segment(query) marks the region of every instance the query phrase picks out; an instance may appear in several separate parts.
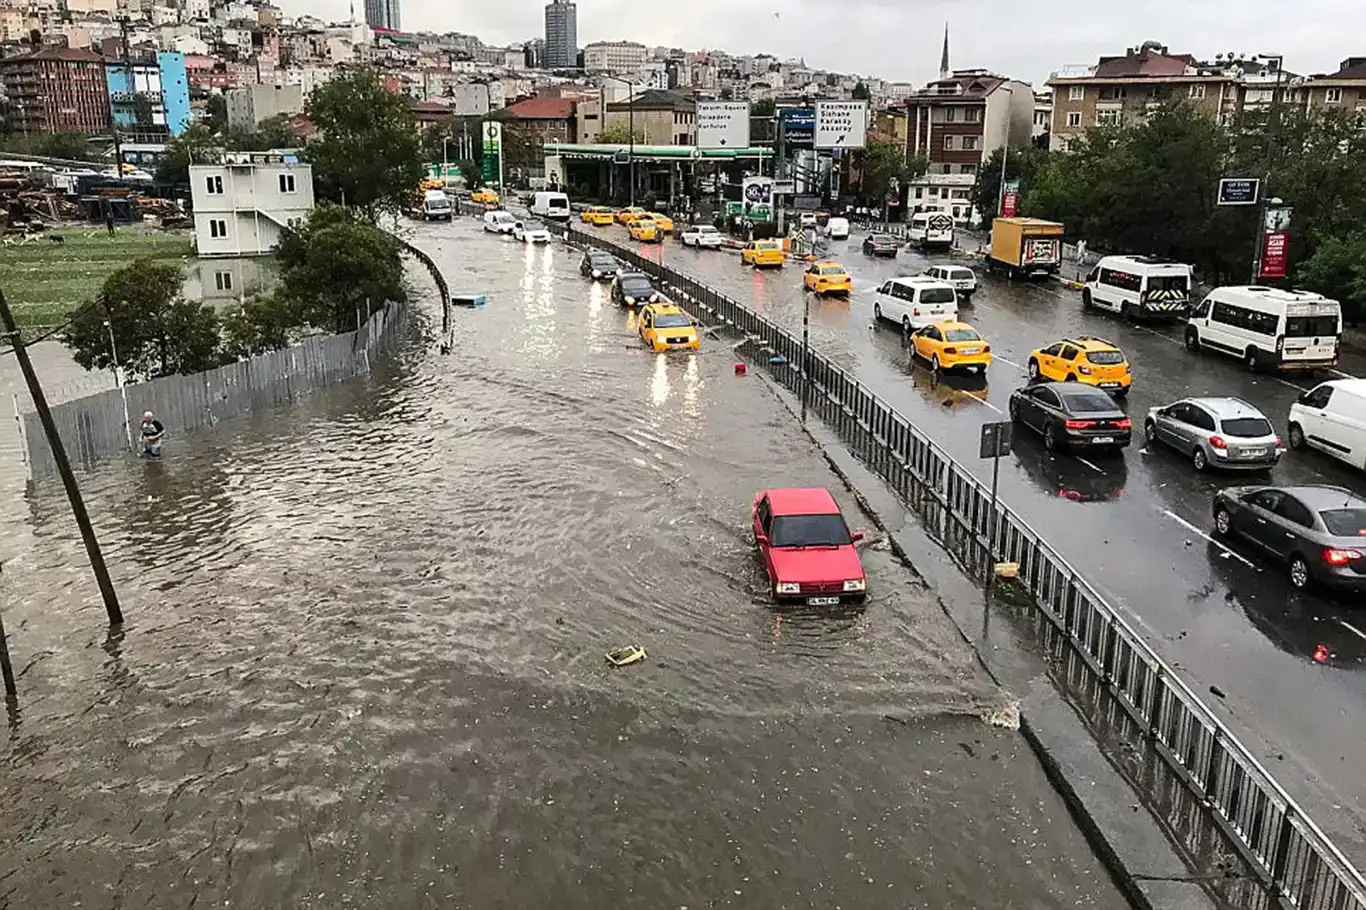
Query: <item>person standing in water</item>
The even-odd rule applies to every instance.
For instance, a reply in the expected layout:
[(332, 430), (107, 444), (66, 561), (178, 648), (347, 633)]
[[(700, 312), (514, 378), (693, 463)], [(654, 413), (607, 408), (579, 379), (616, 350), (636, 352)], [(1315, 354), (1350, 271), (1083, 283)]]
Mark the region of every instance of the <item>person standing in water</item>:
[(161, 445), (164, 434), (164, 427), (155, 417), (153, 411), (146, 411), (143, 416), (140, 428), (141, 439), (144, 455), (152, 457), (161, 457)]

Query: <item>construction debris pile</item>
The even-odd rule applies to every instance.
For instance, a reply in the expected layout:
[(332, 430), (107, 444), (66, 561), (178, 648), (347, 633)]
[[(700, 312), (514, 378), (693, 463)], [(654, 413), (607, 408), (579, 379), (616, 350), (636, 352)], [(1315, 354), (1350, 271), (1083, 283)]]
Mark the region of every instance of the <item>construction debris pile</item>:
[(167, 230), (187, 228), (192, 224), (180, 202), (150, 194), (151, 180), (128, 174), (121, 178), (113, 172), (62, 170), (20, 161), (0, 161), (0, 233), (37, 233), (53, 226), (79, 221), (105, 223), (111, 214), (117, 223), (149, 222)]

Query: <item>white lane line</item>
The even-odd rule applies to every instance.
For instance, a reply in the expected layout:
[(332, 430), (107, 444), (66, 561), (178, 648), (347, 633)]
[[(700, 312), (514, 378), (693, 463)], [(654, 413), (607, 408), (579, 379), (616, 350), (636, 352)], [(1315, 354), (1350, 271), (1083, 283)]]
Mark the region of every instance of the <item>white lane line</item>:
[(1366, 633), (1351, 624), (1339, 619), (1338, 622), (1342, 626), (1364, 640), (1366, 640)]
[(1005, 414), (1002, 410), (989, 401), (977, 397), (969, 394), (968, 397), (980, 404), (989, 408), (998, 414)]
[(1096, 472), (1102, 474), (1106, 473), (1102, 469), (1090, 461), (1084, 458), (1076, 457), (1076, 460)]
[(1142, 325), (1135, 325), (1131, 327), (1162, 339), (1176, 345), (1184, 347), (1184, 340), (1176, 338)]
[(1016, 362), (997, 354), (992, 358), (997, 361), (1003, 362), (1012, 366), (1023, 372), (1027, 372), (1026, 367)]
[(1161, 510), (1163, 514), (1193, 533), (1198, 535), (1223, 551), (1227, 557), (1235, 558), (1249, 567), (1259, 572), (1261, 571), (1259, 567), (1251, 561), (1208, 534), (1203, 530), (1192, 524), (1170, 510)]
[(1334, 369), (1327, 371), (1337, 377), (1344, 379), (1352, 379), (1359, 378), (1339, 370)]

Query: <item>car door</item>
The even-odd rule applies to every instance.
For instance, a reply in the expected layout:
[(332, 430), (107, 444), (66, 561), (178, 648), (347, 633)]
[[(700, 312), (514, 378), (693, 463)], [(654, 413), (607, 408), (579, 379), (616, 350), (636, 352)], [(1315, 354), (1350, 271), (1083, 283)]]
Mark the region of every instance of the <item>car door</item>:
[(1331, 453), (1337, 453), (1333, 440), (1329, 439), (1330, 425), (1324, 416), (1334, 392), (1333, 386), (1324, 384), (1310, 391), (1300, 399), (1299, 422), (1305, 438), (1312, 446)]
[(1217, 423), (1215, 418), (1209, 411), (1191, 402), (1187, 407), (1187, 418), (1182, 427), (1181, 447), (1183, 452), (1192, 453), (1196, 447), (1216, 432)]
[(1042, 349), (1037, 356), (1041, 375), (1050, 376), (1056, 370), (1057, 356), (1062, 349), (1062, 343), (1056, 343)]
[(935, 326), (926, 326), (916, 331), (912, 336), (914, 353), (928, 361), (932, 356), (937, 347), (937, 343), (942, 337)]
[(1234, 530), (1249, 541), (1266, 550), (1273, 534), (1280, 526), (1280, 520), (1276, 514), (1276, 510), (1285, 494), (1281, 490), (1268, 489), (1253, 493), (1243, 500), (1242, 507), (1236, 510), (1231, 517)]
[(1079, 370), (1078, 357), (1080, 352), (1078, 348), (1069, 344), (1063, 344), (1055, 358), (1051, 369), (1052, 378), (1063, 379), (1069, 376), (1079, 378)]
[(1292, 553), (1299, 551), (1307, 536), (1315, 526), (1314, 514), (1307, 506), (1290, 493), (1285, 493), (1274, 509), (1274, 518), (1264, 529), (1265, 538), (1264, 546), (1278, 557), (1288, 560)]
[(1176, 448), (1183, 447), (1189, 420), (1190, 405), (1185, 402), (1179, 402), (1159, 411), (1155, 419), (1158, 439), (1164, 444)]
[(1061, 406), (1061, 401), (1053, 389), (1045, 387), (1037, 387), (1032, 389), (1034, 404), (1031, 426), (1040, 433), (1044, 432), (1052, 421), (1056, 419)]
[(771, 505), (767, 497), (763, 497), (755, 509), (754, 522), (754, 531), (758, 549), (770, 581), (776, 580), (776, 575), (773, 563), (771, 542), (772, 520)]
[(812, 265), (804, 271), (804, 284), (806, 289), (811, 290), (817, 286), (816, 277), (819, 273), (819, 267), (816, 265)]
[(638, 332), (641, 338), (648, 342), (650, 338), (650, 331), (653, 326), (653, 312), (647, 307), (642, 313), (638, 322)]
[(893, 296), (893, 284), (890, 280), (885, 282), (879, 289), (876, 296), (876, 301), (884, 318), (900, 323), (900, 309), (896, 300)]

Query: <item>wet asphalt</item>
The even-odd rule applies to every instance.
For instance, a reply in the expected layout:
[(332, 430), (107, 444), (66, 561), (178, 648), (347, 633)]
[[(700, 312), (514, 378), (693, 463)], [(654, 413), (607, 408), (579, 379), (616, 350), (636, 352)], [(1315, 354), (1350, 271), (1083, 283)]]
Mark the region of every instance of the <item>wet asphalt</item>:
[[(1293, 400), (1318, 379), (1248, 374), (1235, 359), (1185, 351), (1179, 324), (1130, 326), (1117, 316), (1083, 311), (1079, 294), (1054, 280), (1028, 284), (986, 274), (981, 262), (904, 249), (896, 260), (872, 259), (861, 253), (862, 232), (830, 245), (828, 255), (848, 267), (856, 282), (851, 299), (810, 299), (812, 345), (847, 368), (989, 483), (990, 464), (977, 458), (980, 427), (984, 422), (1006, 420), (1010, 392), (1024, 384), (1029, 353), (1068, 335), (1087, 333), (1112, 340), (1124, 349), (1134, 369), (1134, 384), (1124, 408), (1135, 420), (1135, 443), (1119, 457), (1049, 456), (1038, 439), (1017, 433), (1015, 453), (1001, 464), (1001, 497), (1038, 530), (1112, 603), (1122, 607), (1298, 802), (1358, 862), (1366, 861), (1366, 764), (1358, 745), (1366, 722), (1366, 613), (1354, 598), (1294, 593), (1280, 569), (1241, 545), (1212, 541), (1212, 494), (1224, 486), (1263, 482), (1335, 484), (1366, 493), (1362, 475), (1317, 453), (1290, 452), (1270, 475), (1199, 474), (1175, 451), (1146, 449), (1140, 427), (1149, 408), (1191, 395), (1237, 396), (1259, 407), (1283, 435)], [(873, 291), (889, 277), (918, 273), (932, 262), (974, 264), (980, 289), (959, 316), (984, 332), (996, 357), (985, 378), (950, 375), (942, 379), (909, 357), (895, 327), (873, 325)], [(735, 252), (693, 250), (673, 242), (632, 247), (710, 284), (791, 329), (800, 331), (804, 304), (800, 265), (760, 273), (741, 266)], [(1366, 376), (1366, 362), (1346, 356), (1340, 374)], [(606, 228), (620, 243), (630, 243), (622, 228)]]
[[(775, 613), (747, 534), (747, 509), (754, 490), (780, 484), (832, 486), (855, 527), (872, 528), (763, 380), (733, 375), (731, 351), (718, 341), (696, 356), (650, 355), (634, 342), (632, 318), (576, 273), (577, 256), (559, 244), (529, 249), (461, 222), (412, 229), (458, 290), (488, 294), (487, 308), (455, 311), (455, 352), (436, 353), (437, 310), (428, 296), (410, 350), (365, 378), (168, 443), (162, 463), (115, 457), (80, 478), (130, 621), (110, 637), (60, 487), (6, 485), (0, 534), (5, 615), (22, 691), (0, 743), (0, 908), (57, 907), (774, 907), (1117, 907), (1121, 898), (1012, 723), (1016, 700), (987, 677), (932, 595), (874, 534), (862, 550), (874, 595), (862, 610)], [(602, 661), (605, 649), (634, 642), (649, 650), (645, 664), (613, 672)]]

